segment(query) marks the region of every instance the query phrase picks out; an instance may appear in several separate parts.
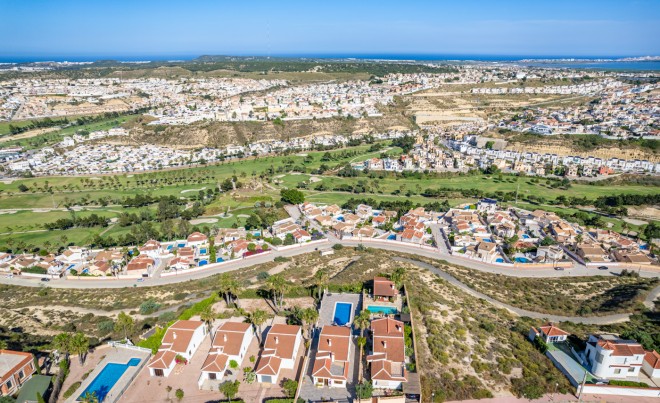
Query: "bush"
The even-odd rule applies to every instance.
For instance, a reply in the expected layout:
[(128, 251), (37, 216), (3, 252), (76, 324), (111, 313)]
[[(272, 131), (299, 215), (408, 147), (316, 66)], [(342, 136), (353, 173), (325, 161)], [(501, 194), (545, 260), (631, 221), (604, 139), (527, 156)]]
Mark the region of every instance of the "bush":
[(341, 244), (335, 244), (331, 247), (335, 250), (341, 250), (345, 247)]
[(76, 382), (70, 386), (63, 394), (63, 396), (66, 400), (67, 399), (73, 395), (80, 386), (81, 384), (81, 382)]
[(610, 380), (608, 385), (619, 386), (640, 387), (644, 388), (648, 388), (650, 386), (649, 385), (643, 382), (630, 381), (622, 380)]
[(372, 397), (373, 391), (373, 386), (371, 382), (364, 382), (362, 383), (361, 383), (356, 386), (356, 390), (357, 394), (360, 399), (369, 399)]
[(105, 335), (110, 333), (114, 331), (114, 322), (111, 320), (106, 320), (99, 322), (97, 325), (97, 329), (101, 335)]
[(139, 310), (142, 315), (148, 315), (160, 309), (161, 305), (153, 299), (148, 299), (141, 304)]
[(287, 379), (282, 383), (282, 387), (284, 391), (286, 396), (290, 398), (294, 397), (298, 387), (298, 382), (292, 379)]
[(159, 317), (158, 316), (159, 321), (166, 322), (170, 322), (175, 320), (176, 318), (176, 313), (171, 311), (167, 312), (162, 313)]

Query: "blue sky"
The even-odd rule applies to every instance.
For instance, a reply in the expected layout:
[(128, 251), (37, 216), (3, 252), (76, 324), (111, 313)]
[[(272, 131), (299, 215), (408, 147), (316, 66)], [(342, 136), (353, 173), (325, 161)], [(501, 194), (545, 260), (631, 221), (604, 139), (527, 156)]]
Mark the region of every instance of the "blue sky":
[(123, 0), (0, 0), (0, 59), (20, 58), (49, 59), (66, 57), (89, 58), (105, 57), (194, 56), (205, 54), (245, 55), (398, 54), (577, 56), (595, 56), (660, 55), (660, 0), (625, 1), (592, 0), (514, 1), (509, 0), (397, 1), (380, 0), (281, 1)]

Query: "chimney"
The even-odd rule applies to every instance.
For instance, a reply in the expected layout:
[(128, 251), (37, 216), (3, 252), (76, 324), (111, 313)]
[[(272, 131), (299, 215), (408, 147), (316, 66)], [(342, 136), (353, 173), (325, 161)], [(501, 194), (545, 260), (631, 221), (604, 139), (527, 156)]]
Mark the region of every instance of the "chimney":
[(332, 346), (332, 342), (331, 339), (328, 338), (327, 340), (328, 346)]
[(275, 344), (278, 344), (279, 340), (278, 336), (275, 336), (274, 338)]
[(226, 342), (227, 342), (227, 337), (226, 333), (223, 333), (223, 341)]
[(402, 330), (401, 326), (397, 324), (396, 327), (397, 331), (401, 332)]
[(173, 332), (173, 339), (176, 339), (177, 337), (177, 336), (176, 332)]
[(381, 343), (383, 344), (383, 348), (387, 348), (387, 343), (388, 342), (384, 341)]

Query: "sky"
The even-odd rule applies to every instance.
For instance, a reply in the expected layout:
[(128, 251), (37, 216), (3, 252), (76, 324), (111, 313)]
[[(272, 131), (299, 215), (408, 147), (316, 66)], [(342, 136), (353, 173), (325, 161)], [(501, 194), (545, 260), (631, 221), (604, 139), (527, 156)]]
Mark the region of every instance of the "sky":
[(175, 1), (167, 0), (0, 0), (0, 59), (47, 60), (116, 58), (121, 59), (189, 58), (201, 55), (248, 55), (271, 56), (300, 55), (496, 55), (523, 56), (627, 56), (660, 55), (660, 0), (580, 0), (524, 1), (502, 0), (405, 1), (337, 0), (324, 1), (198, 0)]

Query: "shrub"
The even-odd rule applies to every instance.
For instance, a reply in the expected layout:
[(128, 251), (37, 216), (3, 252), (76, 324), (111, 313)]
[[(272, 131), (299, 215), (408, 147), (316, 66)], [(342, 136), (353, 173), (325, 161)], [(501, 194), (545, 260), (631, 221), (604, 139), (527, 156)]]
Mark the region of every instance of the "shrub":
[(373, 391), (373, 386), (371, 382), (365, 382), (358, 384), (356, 387), (356, 391), (360, 399), (369, 399), (372, 397)]
[(345, 247), (341, 244), (335, 244), (331, 247), (335, 250), (340, 250), (344, 248)]
[(177, 400), (181, 401), (184, 397), (184, 391), (180, 388), (175, 391), (175, 395), (177, 399)]
[(650, 386), (649, 385), (643, 382), (630, 381), (622, 380), (610, 380), (608, 385), (621, 386), (638, 387), (647, 388)]
[(66, 400), (67, 399), (73, 395), (80, 386), (81, 384), (81, 382), (76, 382), (70, 386), (63, 394), (63, 396)]
[(286, 396), (290, 398), (294, 397), (298, 387), (298, 382), (292, 379), (287, 379), (282, 383), (282, 387)]
[(105, 320), (103, 321), (102, 321), (97, 324), (97, 328), (98, 332), (102, 335), (105, 335), (110, 333), (114, 331), (114, 322), (111, 320)]
[(139, 308), (140, 314), (144, 315), (148, 315), (160, 309), (161, 305), (153, 299), (150, 298), (142, 303)]

